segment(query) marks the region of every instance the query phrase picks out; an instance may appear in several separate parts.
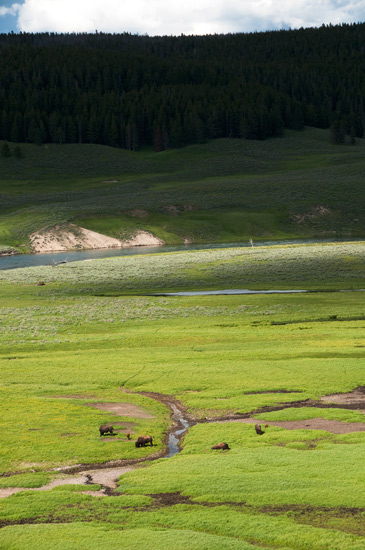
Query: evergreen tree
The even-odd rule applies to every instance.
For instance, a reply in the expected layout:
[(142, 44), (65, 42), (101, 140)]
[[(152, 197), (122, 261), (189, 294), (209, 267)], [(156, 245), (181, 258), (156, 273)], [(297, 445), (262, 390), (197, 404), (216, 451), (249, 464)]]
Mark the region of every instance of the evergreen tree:
[(6, 141), (2, 147), (1, 152), (1, 154), (2, 156), (7, 158), (11, 156), (11, 151), (9, 146), (7, 142)]
[(96, 110), (93, 110), (90, 115), (88, 122), (87, 129), (87, 139), (89, 143), (98, 143), (100, 139), (100, 120), (95, 111)]
[(157, 126), (154, 136), (154, 148), (155, 152), (159, 152), (163, 150), (164, 150), (163, 141), (163, 137), (162, 130), (160, 126)]
[(138, 129), (136, 124), (132, 119), (126, 126), (126, 148), (129, 150), (133, 151), (137, 150), (139, 145), (138, 134)]
[(0, 139), (14, 142), (99, 143), (135, 149), (140, 145), (155, 145), (159, 141), (158, 149), (202, 142), (205, 138), (238, 137), (257, 139), (280, 135), (284, 128), (302, 129), (304, 124), (322, 128), (333, 126), (336, 142), (351, 140), (351, 127), (357, 137), (365, 136), (365, 65), (363, 48), (365, 23), (353, 25), (325, 26), (318, 29), (303, 29), (292, 31), (203, 36), (157, 37), (134, 36), (129, 34), (51, 34), (47, 33), (0, 35), (1, 62), (0, 67)]
[(14, 116), (13, 122), (11, 126), (10, 135), (10, 140), (13, 142), (21, 142), (24, 140), (23, 129), (23, 117), (21, 113), (22, 112), (17, 111)]
[(5, 140), (9, 139), (10, 137), (9, 121), (8, 116), (6, 111), (2, 111), (0, 122), (0, 139)]
[(350, 135), (350, 143), (351, 145), (355, 145), (356, 144), (356, 140), (354, 128), (352, 127), (351, 126)]
[(116, 119), (114, 115), (110, 115), (106, 120), (106, 124), (105, 131), (104, 130), (105, 137), (104, 139), (106, 144), (114, 147), (118, 147), (120, 142), (119, 138), (119, 134), (117, 126)]
[(184, 142), (184, 131), (182, 122), (180, 117), (178, 117), (172, 120), (170, 135), (171, 139), (171, 146), (175, 148), (181, 148)]

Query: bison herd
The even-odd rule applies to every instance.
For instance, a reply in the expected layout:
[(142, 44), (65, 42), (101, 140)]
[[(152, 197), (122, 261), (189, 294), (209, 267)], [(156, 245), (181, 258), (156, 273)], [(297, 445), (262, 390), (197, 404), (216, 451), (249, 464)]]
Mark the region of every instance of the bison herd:
[[(134, 446), (139, 447), (144, 447), (148, 444), (153, 447), (153, 440), (152, 436), (148, 435), (144, 435), (142, 436), (138, 436)], [(111, 435), (115, 435), (113, 425), (109, 424), (104, 424), (106, 425), (100, 425), (99, 430), (100, 434), (100, 438), (101, 437), (107, 434)], [(126, 435), (127, 439), (130, 440), (131, 436), (130, 432), (127, 432)]]
[[(230, 449), (229, 445), (225, 442), (221, 442), (221, 443), (216, 444), (211, 447), (212, 450), (228, 450)], [(265, 433), (264, 429), (263, 431), (260, 424), (256, 424), (255, 426), (255, 430), (257, 435), (262, 435)], [(266, 429), (268, 426), (268, 424), (266, 424), (265, 427)]]
[[(149, 435), (141, 435), (143, 436), (138, 436), (135, 442), (135, 448), (144, 447), (147, 445), (153, 446), (153, 437)], [(99, 426), (100, 437), (106, 434), (114, 435), (113, 425), (109, 424), (101, 425)], [(222, 442), (216, 444), (211, 447), (212, 450), (230, 450), (229, 446), (226, 442)], [(262, 429), (260, 424), (255, 424), (255, 430), (257, 435), (261, 435), (265, 433)], [(130, 440), (132, 435), (128, 431), (126, 434), (127, 439)], [(267, 429), (268, 424), (264, 425)]]

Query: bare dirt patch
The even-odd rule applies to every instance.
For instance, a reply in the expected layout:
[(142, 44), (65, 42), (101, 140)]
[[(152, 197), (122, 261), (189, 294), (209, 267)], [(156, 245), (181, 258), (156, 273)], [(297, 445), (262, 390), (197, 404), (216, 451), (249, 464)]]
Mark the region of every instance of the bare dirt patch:
[(279, 403), (273, 406), (266, 406), (248, 413), (234, 412), (225, 416), (217, 417), (211, 417), (198, 420), (198, 422), (211, 423), (217, 422), (221, 423), (226, 422), (261, 423), (272, 425), (289, 429), (315, 429), (324, 430), (336, 434), (341, 434), (355, 432), (365, 431), (365, 422), (354, 422), (352, 423), (320, 418), (297, 421), (271, 421), (259, 420), (254, 417), (258, 414), (263, 414), (283, 410), (289, 408), (299, 408), (308, 407), (321, 409), (334, 408), (341, 408), (351, 410), (357, 410), (365, 415), (365, 387), (358, 387), (351, 392), (340, 394), (336, 394), (322, 397), (317, 401), (309, 399), (299, 401)]
[(359, 387), (351, 392), (339, 394), (334, 394), (321, 397), (320, 401), (324, 403), (330, 403), (344, 405), (354, 405), (358, 408), (358, 405), (362, 406), (365, 411), (365, 387)]
[(105, 493), (105, 489), (115, 489), (117, 486), (117, 482), (120, 476), (136, 468), (132, 466), (125, 466), (126, 467), (100, 469), (81, 471), (76, 475), (72, 475), (56, 477), (53, 481), (48, 484), (38, 488), (29, 489), (20, 487), (0, 489), (0, 498), (4, 498), (22, 491), (48, 491), (58, 486), (69, 485), (101, 485), (101, 491), (85, 491), (85, 494), (96, 496), (105, 496), (108, 492)]
[(150, 412), (135, 405), (130, 403), (88, 403), (88, 407), (89, 406), (105, 411), (112, 413), (119, 416), (128, 416), (136, 418), (143, 418), (147, 419), (156, 417), (150, 413)]
[(356, 432), (361, 432), (365, 431), (365, 423), (358, 422), (354, 423), (349, 423), (321, 418), (310, 419), (298, 421), (270, 421), (260, 420), (253, 418), (243, 418), (241, 419), (223, 420), (217, 422), (221, 423), (230, 422), (253, 424), (260, 423), (261, 425), (267, 423), (269, 427), (274, 426), (280, 427), (291, 430), (301, 429), (312, 430), (323, 430), (335, 434), (342, 434)]

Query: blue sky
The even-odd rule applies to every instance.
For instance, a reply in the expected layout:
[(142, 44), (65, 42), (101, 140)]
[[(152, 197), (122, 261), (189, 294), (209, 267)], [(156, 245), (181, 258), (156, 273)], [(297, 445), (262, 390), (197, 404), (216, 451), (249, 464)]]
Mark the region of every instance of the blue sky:
[(11, 0), (0, 0), (0, 33), (7, 32), (12, 32), (10, 31), (18, 32), (17, 25), (17, 13), (13, 7), (13, 11), (14, 15), (7, 13), (2, 14), (3, 11), (10, 9), (16, 3)]
[(247, 32), (287, 28), (317, 27), (323, 24), (356, 23), (365, 21), (365, 0), (170, 0), (93, 0), (0, 0), (0, 32), (44, 32), (94, 32), (95, 30), (114, 33), (125, 32), (154, 35), (201, 34)]

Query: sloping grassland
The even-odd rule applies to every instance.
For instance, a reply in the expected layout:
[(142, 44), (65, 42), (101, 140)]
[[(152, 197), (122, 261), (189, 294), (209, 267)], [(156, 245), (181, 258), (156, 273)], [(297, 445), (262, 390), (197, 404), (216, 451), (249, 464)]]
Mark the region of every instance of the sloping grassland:
[(215, 140), (209, 143), (156, 153), (148, 149), (132, 152), (99, 145), (20, 145), (22, 156), (0, 157), (1, 178), (0, 185), (0, 245), (4, 247), (14, 246), (24, 250), (30, 249), (29, 235), (43, 228), (73, 224), (119, 239), (128, 239), (141, 230), (147, 230), (169, 244), (212, 242), (232, 242), (253, 239), (270, 239), (319, 236), (326, 237), (363, 236), (365, 230), (363, 190), (364, 158), (365, 141), (358, 139), (355, 146), (330, 144), (329, 131), (308, 128), (301, 132), (287, 131), (284, 137), (265, 141), (231, 140)]

